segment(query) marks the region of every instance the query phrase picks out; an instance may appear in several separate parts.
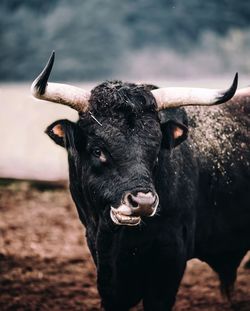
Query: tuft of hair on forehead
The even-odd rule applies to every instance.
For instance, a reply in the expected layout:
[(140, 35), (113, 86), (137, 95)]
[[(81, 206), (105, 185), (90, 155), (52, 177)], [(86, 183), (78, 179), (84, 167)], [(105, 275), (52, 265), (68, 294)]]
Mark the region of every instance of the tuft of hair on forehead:
[(90, 110), (96, 115), (109, 116), (113, 114), (119, 113), (123, 113), (126, 115), (133, 115), (138, 116), (144, 112), (156, 112), (156, 103), (154, 98), (150, 91), (152, 89), (157, 88), (150, 85), (137, 84), (131, 83), (126, 83), (119, 81), (107, 81), (97, 86), (91, 91), (90, 104)]

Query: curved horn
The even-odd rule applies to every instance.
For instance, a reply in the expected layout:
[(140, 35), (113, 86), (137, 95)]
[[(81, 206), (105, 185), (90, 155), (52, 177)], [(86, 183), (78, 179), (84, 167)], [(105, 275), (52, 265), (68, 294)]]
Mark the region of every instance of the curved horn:
[(234, 95), (236, 91), (238, 83), (238, 73), (236, 73), (232, 84), (229, 89), (225, 90), (214, 89), (194, 88), (170, 87), (157, 89), (151, 91), (156, 100), (158, 110), (169, 108), (175, 108), (183, 106), (207, 106), (219, 104), (223, 103), (231, 99)]
[(84, 90), (73, 86), (64, 84), (56, 83), (47, 83), (53, 66), (55, 56), (55, 52), (53, 51), (48, 62), (43, 70), (37, 78), (33, 81), (31, 88), (32, 95), (36, 98), (53, 102), (69, 106), (79, 112), (87, 112), (89, 104), (90, 92)]

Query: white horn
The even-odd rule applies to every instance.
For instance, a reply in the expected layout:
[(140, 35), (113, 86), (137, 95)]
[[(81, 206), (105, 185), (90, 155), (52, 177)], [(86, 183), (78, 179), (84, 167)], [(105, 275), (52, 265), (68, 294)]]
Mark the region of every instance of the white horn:
[(236, 91), (238, 83), (238, 73), (236, 73), (232, 84), (229, 89), (225, 90), (214, 89), (196, 88), (172, 87), (162, 88), (151, 91), (157, 103), (157, 109), (160, 110), (170, 108), (175, 108), (183, 106), (207, 106), (220, 104), (225, 102), (231, 99), (234, 95)]
[(55, 52), (53, 51), (51, 56), (48, 62), (43, 70), (37, 78), (33, 81), (31, 88), (32, 95), (36, 98), (53, 102), (69, 106), (79, 112), (87, 112), (89, 105), (90, 92), (70, 85), (57, 83), (47, 83), (53, 66), (55, 56)]

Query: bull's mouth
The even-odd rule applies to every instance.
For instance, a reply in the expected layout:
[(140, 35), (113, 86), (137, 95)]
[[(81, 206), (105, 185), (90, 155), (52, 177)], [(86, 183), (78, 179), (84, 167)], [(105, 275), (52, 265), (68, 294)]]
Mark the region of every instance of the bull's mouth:
[(135, 226), (139, 225), (142, 219), (141, 217), (151, 217), (155, 215), (159, 202), (159, 196), (154, 192), (141, 192), (141, 191), (134, 194), (131, 192), (125, 193), (121, 201), (121, 204), (115, 209), (112, 205), (110, 208), (110, 216), (114, 224), (119, 225)]
[(117, 210), (116, 210), (112, 207), (111, 206), (110, 215), (112, 220), (115, 224), (120, 225), (134, 226), (138, 225), (141, 221), (141, 217), (139, 216), (126, 215)]

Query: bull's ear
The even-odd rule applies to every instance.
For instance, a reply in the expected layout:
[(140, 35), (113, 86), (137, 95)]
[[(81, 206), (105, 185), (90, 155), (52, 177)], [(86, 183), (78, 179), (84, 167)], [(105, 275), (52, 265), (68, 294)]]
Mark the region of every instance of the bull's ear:
[(68, 120), (64, 119), (65, 120), (59, 120), (51, 124), (45, 131), (46, 134), (57, 144), (65, 148), (72, 147), (76, 147), (74, 148), (79, 149), (81, 144), (83, 141), (82, 136), (84, 135), (78, 125)]
[(63, 147), (65, 147), (65, 124), (71, 121), (65, 120), (60, 120), (56, 121), (50, 125), (49, 125), (45, 131), (46, 134), (57, 144)]
[(163, 135), (162, 140), (162, 146), (165, 148), (169, 149), (173, 148), (177, 146), (187, 138), (188, 134), (188, 130), (187, 126), (174, 120), (168, 120), (168, 121), (162, 124), (161, 123), (162, 135)]

